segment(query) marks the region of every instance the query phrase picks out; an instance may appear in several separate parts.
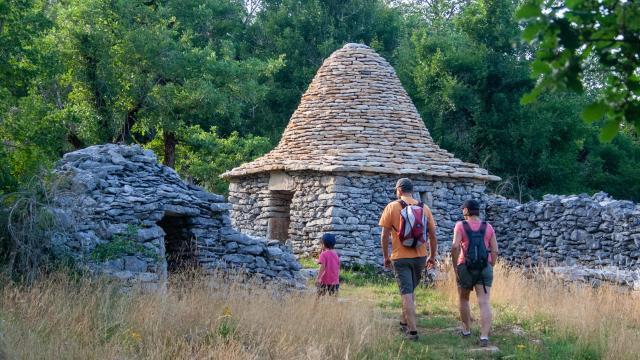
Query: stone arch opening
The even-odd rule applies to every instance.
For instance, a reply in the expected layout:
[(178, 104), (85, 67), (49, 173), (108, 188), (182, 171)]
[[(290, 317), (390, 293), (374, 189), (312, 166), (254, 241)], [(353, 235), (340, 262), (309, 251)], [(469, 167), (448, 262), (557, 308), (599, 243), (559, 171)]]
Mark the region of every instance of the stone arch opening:
[(165, 256), (167, 263), (167, 270), (169, 273), (178, 272), (195, 268), (198, 264), (197, 257), (197, 250), (195, 237), (191, 231), (189, 217), (183, 215), (171, 214), (166, 214), (157, 224), (163, 229), (166, 234), (164, 238), (165, 252)]
[(267, 210), (268, 215), (267, 234), (267, 238), (282, 241), (284, 242), (289, 239), (289, 231), (291, 220), (291, 204), (293, 199), (294, 193), (293, 191), (279, 190), (272, 190), (270, 193), (269, 202)]

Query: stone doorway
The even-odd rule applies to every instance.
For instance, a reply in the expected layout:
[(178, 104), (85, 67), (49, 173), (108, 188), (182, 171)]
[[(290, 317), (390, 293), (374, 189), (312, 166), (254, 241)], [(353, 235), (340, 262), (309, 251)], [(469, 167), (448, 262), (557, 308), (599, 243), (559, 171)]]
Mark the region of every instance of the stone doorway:
[(167, 263), (167, 269), (169, 273), (178, 272), (195, 268), (198, 264), (197, 259), (195, 238), (190, 230), (189, 218), (187, 216), (175, 215), (165, 215), (157, 224), (163, 229), (166, 234), (164, 238), (165, 246), (165, 255)]
[(294, 194), (292, 191), (279, 190), (275, 191), (271, 191), (269, 200), (268, 211), (269, 215), (267, 229), (267, 238), (278, 240), (284, 242), (289, 239), (290, 216), (291, 204)]

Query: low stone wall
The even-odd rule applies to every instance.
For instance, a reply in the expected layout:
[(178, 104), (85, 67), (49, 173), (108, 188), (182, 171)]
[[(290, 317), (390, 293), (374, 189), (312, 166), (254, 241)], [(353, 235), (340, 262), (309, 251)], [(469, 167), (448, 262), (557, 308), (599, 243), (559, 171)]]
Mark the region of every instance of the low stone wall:
[[(278, 179), (287, 178), (287, 190), (291, 193), (290, 220), (286, 242), (297, 256), (313, 256), (319, 251), (319, 240), (324, 232), (331, 232), (337, 236), (336, 247), (344, 264), (366, 264), (381, 265), (381, 252), (379, 242), (381, 230), (378, 222), (384, 208), (389, 202), (395, 200), (394, 188), (398, 177), (394, 176), (357, 173), (341, 173), (328, 175), (306, 172), (277, 174)], [(262, 174), (231, 183), (229, 201), (233, 204), (232, 212), (233, 226), (246, 233), (257, 236), (269, 236), (269, 222), (271, 218), (281, 216), (281, 182), (273, 182), (273, 175)], [(480, 182), (461, 182), (423, 177), (412, 179), (414, 183), (415, 198), (420, 199), (430, 206), (438, 225), (437, 235), (443, 250), (448, 248), (454, 223), (461, 218), (460, 206), (467, 197), (481, 197), (485, 188)]]
[(546, 195), (543, 200), (521, 204), (516, 201), (494, 196), (485, 195), (486, 211), (486, 218), (494, 225), (500, 246), (500, 255), (512, 264), (523, 266), (542, 264), (552, 268), (558, 268), (560, 273), (566, 273), (566, 267), (576, 266), (576, 268), (603, 269), (603, 273), (581, 272), (581, 277), (592, 278), (612, 276), (624, 277), (626, 283), (635, 281), (640, 267), (640, 205), (627, 201), (616, 200), (603, 193), (598, 193), (592, 196), (584, 195), (564, 196)]
[(56, 174), (68, 177), (68, 189), (57, 198), (57, 215), (68, 218), (68, 234), (54, 239), (54, 250), (60, 255), (70, 256), (91, 271), (119, 279), (126, 283), (142, 283), (155, 284), (165, 282), (169, 271), (195, 265), (209, 272), (218, 269), (241, 268), (266, 280), (276, 280), (294, 283), (298, 274), (299, 264), (288, 249), (277, 241), (270, 241), (243, 234), (232, 228), (228, 210), (230, 206), (221, 195), (212, 194), (182, 181), (174, 170), (158, 163), (154, 154), (137, 146), (99, 145), (66, 154), (56, 168)]

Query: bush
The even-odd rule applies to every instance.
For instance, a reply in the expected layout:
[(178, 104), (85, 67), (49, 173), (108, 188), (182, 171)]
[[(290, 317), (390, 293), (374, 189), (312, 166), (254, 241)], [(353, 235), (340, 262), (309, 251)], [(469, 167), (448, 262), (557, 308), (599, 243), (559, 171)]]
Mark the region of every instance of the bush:
[(14, 279), (21, 279), (27, 282), (32, 282), (44, 269), (52, 267), (54, 259), (51, 252), (51, 239), (66, 235), (68, 224), (64, 225), (59, 215), (55, 211), (54, 200), (63, 190), (64, 186), (67, 182), (65, 177), (49, 175), (41, 175), (34, 178), (19, 190), (0, 196), (0, 263), (10, 277)]

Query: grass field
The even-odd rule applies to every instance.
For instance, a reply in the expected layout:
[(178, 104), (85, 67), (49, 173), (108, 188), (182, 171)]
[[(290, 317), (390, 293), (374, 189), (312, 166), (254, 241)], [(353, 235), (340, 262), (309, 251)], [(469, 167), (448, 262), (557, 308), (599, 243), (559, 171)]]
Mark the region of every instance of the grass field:
[[(401, 302), (392, 278), (366, 269), (343, 272), (339, 299), (317, 299), (313, 291), (293, 293), (221, 276), (210, 278), (186, 276), (173, 279), (167, 291), (158, 293), (122, 292), (108, 282), (71, 279), (62, 275), (53, 276), (29, 287), (7, 284), (0, 290), (0, 358), (21, 359), (366, 359), (635, 359), (640, 350), (640, 313), (638, 297), (615, 288), (606, 287), (595, 289), (563, 284), (553, 279), (528, 280), (521, 273), (497, 267), (494, 285), (494, 324), (490, 342), (500, 350), (490, 353), (477, 351), (477, 326), (473, 326), (474, 336), (463, 340), (455, 334), (458, 325), (454, 286), (451, 277), (437, 283), (435, 287), (419, 287), (417, 295), (420, 341), (406, 343), (397, 328)], [(312, 261), (304, 260), (305, 266), (314, 266)]]
[[(546, 359), (598, 359), (604, 356), (587, 344), (581, 344), (571, 332), (562, 332), (553, 326), (553, 319), (541, 313), (530, 317), (525, 316), (514, 306), (493, 302), (494, 314), (494, 324), (491, 335), (491, 344), (497, 347), (500, 351), (492, 352), (483, 351), (478, 345), (479, 325), (472, 324), (473, 337), (463, 339), (457, 335), (459, 324), (456, 303), (443, 288), (447, 284), (441, 284), (435, 288), (420, 287), (416, 294), (417, 309), (420, 338), (418, 342), (407, 342), (399, 335), (399, 331), (394, 331), (392, 348), (397, 352), (394, 358), (405, 359)], [(342, 296), (372, 303), (383, 312), (384, 316), (395, 325), (399, 320), (401, 305), (395, 282), (388, 280), (372, 280), (357, 274), (346, 274), (346, 282), (357, 284), (357, 286), (345, 286)], [(477, 320), (480, 312), (473, 306), (473, 315)]]

